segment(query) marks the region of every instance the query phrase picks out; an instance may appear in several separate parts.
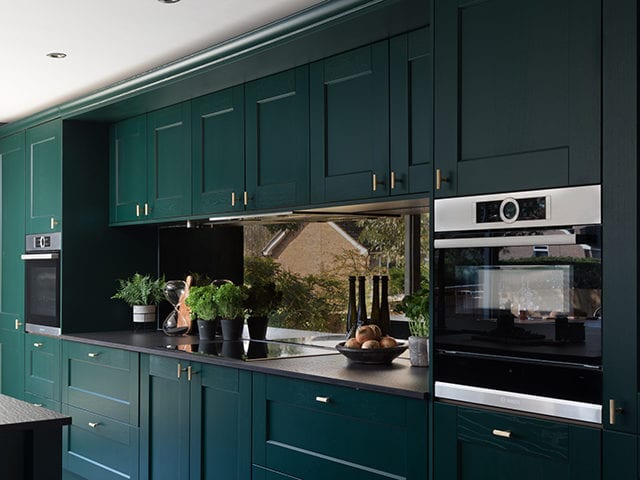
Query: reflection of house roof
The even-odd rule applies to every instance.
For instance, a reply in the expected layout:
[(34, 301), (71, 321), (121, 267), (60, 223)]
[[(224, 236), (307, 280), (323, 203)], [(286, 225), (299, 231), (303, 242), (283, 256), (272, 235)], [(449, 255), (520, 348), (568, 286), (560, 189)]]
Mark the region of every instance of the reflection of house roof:
[[(277, 256), (306, 228), (308, 224), (300, 224), (300, 228), (293, 230), (282, 230), (274, 235), (261, 252), (263, 256), (268, 256), (272, 257)], [(347, 229), (333, 222), (326, 222), (326, 225), (330, 227), (334, 230), (350, 244), (356, 250), (362, 255), (368, 255), (368, 250), (354, 238), (351, 234), (347, 232)]]

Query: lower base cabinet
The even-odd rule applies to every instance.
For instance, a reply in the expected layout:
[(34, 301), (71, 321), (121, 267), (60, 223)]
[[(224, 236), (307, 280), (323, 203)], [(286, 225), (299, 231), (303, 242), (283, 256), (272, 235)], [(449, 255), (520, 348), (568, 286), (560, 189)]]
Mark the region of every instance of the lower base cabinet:
[(25, 359), (24, 370), (25, 374), (24, 381), (24, 400), (47, 408), (56, 411), (60, 412), (61, 388), (61, 369), (60, 365), (61, 347), (59, 338), (29, 334), (24, 334), (24, 347)]
[(24, 361), (25, 357), (24, 352), (24, 333), (11, 324), (11, 318), (5, 319), (6, 315), (0, 314), (0, 393), (19, 399), (24, 400), (24, 377), (25, 365)]
[(640, 472), (638, 463), (640, 459), (640, 442), (637, 435), (605, 430), (603, 433), (603, 479), (628, 480), (638, 480), (640, 477)]
[(434, 480), (511, 480), (515, 478), (519, 480), (594, 480), (602, 478), (601, 457), (602, 431), (596, 428), (539, 419), (447, 404), (435, 403), (434, 408)]
[(408, 479), (426, 479), (428, 475), (428, 402), (327, 384), (254, 373), (253, 390), (253, 452), (254, 474), (256, 479), (299, 479), (309, 480), (333, 478), (347, 478), (351, 480)]
[(171, 358), (144, 354), (141, 358), (141, 478), (153, 480), (243, 480), (251, 478), (251, 373), (231, 368), (185, 361)]

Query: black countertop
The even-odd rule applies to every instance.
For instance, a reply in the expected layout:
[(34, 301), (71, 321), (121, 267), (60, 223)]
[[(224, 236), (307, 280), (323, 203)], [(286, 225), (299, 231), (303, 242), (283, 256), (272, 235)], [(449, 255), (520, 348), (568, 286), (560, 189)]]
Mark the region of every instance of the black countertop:
[(21, 430), (38, 428), (44, 426), (61, 426), (71, 424), (71, 417), (42, 407), (36, 406), (31, 403), (19, 400), (12, 397), (0, 394), (0, 431), (13, 430)]
[[(198, 343), (198, 336), (170, 337), (159, 331), (118, 331), (108, 332), (69, 334), (62, 335), (61, 339), (137, 352), (185, 359), (198, 362), (228, 366), (240, 369), (328, 383), (353, 388), (373, 391), (420, 399), (429, 397), (428, 380), (428, 368), (412, 367), (408, 358), (404, 355), (394, 360), (391, 365), (366, 365), (352, 364), (344, 357), (338, 353), (326, 355), (264, 360), (250, 362), (222, 357), (209, 356), (158, 348), (163, 345), (174, 345)], [(300, 331), (268, 328), (267, 339), (274, 340), (301, 335)]]

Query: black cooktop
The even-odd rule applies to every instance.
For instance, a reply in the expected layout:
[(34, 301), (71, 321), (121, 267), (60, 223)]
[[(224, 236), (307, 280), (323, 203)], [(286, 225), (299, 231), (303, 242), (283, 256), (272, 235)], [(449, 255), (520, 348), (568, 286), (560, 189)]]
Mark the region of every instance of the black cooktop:
[(156, 348), (165, 350), (189, 353), (196, 355), (212, 356), (237, 359), (245, 361), (251, 361), (286, 358), (337, 354), (337, 350), (314, 346), (272, 341), (255, 341), (251, 340), (229, 341), (215, 340), (205, 342), (175, 345), (163, 345)]

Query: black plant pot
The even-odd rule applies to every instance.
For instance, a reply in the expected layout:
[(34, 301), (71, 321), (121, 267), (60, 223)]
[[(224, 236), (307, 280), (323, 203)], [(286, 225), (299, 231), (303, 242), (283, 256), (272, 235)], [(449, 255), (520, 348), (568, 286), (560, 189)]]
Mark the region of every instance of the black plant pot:
[(242, 337), (244, 323), (240, 317), (233, 319), (228, 319), (224, 318), (220, 319), (220, 322), (222, 330), (222, 337), (224, 341), (236, 341), (241, 339)]
[(217, 320), (205, 320), (197, 319), (198, 332), (200, 340), (212, 340), (216, 338), (216, 330), (218, 322)]
[(251, 316), (247, 318), (247, 322), (250, 339), (257, 340), (264, 340), (266, 337), (267, 328), (268, 324), (268, 316)]
[(223, 341), (221, 351), (222, 356), (229, 358), (241, 359), (245, 353), (244, 348), (244, 343), (241, 341)]

